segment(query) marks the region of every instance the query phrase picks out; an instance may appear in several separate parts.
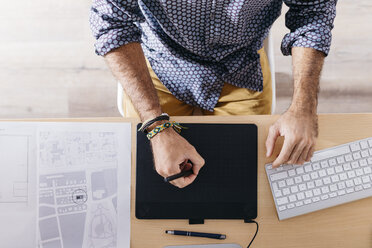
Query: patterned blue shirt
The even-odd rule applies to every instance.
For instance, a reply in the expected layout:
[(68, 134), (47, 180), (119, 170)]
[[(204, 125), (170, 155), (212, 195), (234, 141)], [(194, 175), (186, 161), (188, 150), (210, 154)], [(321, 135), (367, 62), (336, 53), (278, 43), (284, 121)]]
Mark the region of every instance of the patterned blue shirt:
[(93, 0), (91, 11), (90, 24), (97, 41), (95, 45), (97, 54), (104, 55), (114, 49), (131, 42), (141, 42), (144, 52), (157, 76), (173, 95), (186, 103), (212, 111), (217, 102), (224, 83), (227, 82), (233, 85), (261, 92), (263, 88), (262, 72), (257, 51), (261, 48), (272, 24), (280, 16), (283, 1), (290, 9), (286, 14), (286, 26), (290, 29), (290, 33), (286, 34), (281, 45), (281, 49), (284, 55), (291, 55), (291, 47), (310, 47), (328, 54), (331, 42), (331, 32), (336, 12), (336, 6), (337, 0)]

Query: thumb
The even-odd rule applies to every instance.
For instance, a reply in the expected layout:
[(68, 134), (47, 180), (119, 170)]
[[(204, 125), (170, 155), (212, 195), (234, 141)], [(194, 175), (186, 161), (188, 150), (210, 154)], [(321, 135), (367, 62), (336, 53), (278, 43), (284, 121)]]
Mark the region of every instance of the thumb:
[(279, 130), (277, 126), (276, 125), (272, 125), (269, 129), (268, 136), (266, 142), (266, 148), (267, 152), (266, 153), (266, 157), (270, 157), (272, 154), (274, 149), (275, 143), (279, 135)]

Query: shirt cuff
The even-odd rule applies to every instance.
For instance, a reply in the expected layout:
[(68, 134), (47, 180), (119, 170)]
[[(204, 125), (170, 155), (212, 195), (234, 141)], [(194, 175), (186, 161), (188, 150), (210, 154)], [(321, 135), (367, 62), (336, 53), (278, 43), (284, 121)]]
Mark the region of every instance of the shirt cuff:
[(306, 47), (315, 49), (322, 52), (327, 56), (330, 50), (331, 42), (332, 37), (331, 30), (328, 26), (320, 25), (315, 26), (311, 25), (312, 26), (307, 26), (300, 28), (295, 31), (285, 35), (281, 45), (281, 49), (282, 53), (286, 56), (291, 55), (291, 51), (292, 47)]
[(107, 32), (101, 35), (100, 36), (96, 41), (95, 46), (95, 51), (97, 55), (103, 56), (114, 49), (115, 49), (132, 42), (137, 42), (141, 43), (141, 33), (139, 32), (131, 32), (131, 33), (126, 30), (122, 29), (112, 29)]

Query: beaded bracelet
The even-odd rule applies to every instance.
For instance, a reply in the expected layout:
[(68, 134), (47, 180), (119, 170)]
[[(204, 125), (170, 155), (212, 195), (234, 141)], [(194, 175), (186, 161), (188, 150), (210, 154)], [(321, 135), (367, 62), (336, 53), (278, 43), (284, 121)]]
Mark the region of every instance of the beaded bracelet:
[(179, 123), (175, 122), (167, 122), (162, 124), (158, 126), (157, 126), (151, 131), (146, 135), (149, 140), (159, 133), (168, 128), (171, 127), (177, 132), (180, 133), (182, 129), (186, 129), (186, 127), (181, 126)]
[(140, 128), (137, 130), (143, 132), (147, 134), (148, 133), (147, 128), (153, 124), (154, 123), (158, 121), (165, 120), (169, 121), (170, 118), (168, 114), (167, 113), (163, 113), (159, 116), (155, 117), (155, 118), (144, 121)]

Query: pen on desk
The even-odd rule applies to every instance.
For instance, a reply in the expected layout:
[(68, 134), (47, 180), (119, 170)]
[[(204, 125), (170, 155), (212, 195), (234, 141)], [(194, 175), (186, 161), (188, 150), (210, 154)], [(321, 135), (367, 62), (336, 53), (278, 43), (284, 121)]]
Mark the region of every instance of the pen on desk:
[(183, 177), (186, 177), (192, 174), (193, 172), (191, 168), (190, 170), (184, 171), (182, 171), (182, 172), (175, 175), (170, 176), (165, 178), (164, 179), (165, 182), (169, 182), (176, 179)]
[(180, 231), (178, 230), (166, 230), (165, 233), (173, 235), (189, 236), (196, 237), (200, 237), (216, 239), (226, 239), (226, 235), (222, 234), (203, 233), (199, 232)]

